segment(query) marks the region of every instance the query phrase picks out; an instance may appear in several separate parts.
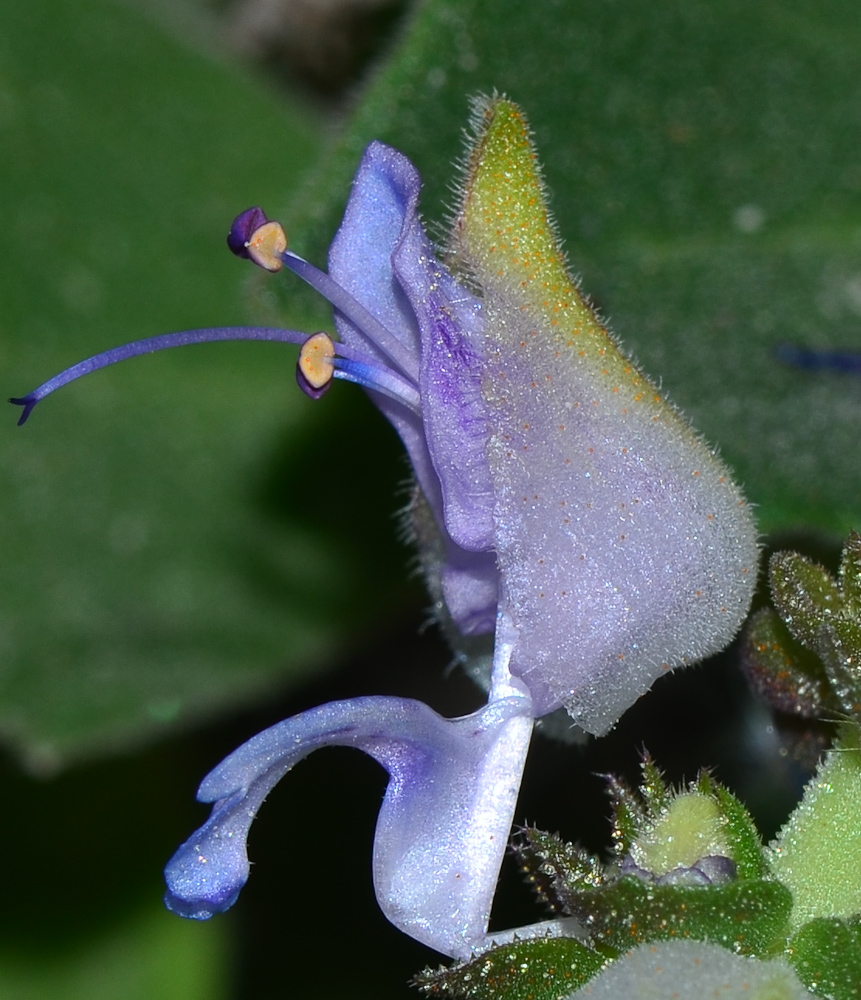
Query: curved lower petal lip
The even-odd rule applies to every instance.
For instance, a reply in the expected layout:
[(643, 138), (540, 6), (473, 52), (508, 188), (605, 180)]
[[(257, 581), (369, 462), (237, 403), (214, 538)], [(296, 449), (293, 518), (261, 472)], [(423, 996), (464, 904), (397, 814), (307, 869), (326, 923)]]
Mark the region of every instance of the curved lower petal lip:
[(249, 875), (249, 866), (244, 847), (247, 834), (256, 811), (241, 792), (229, 799), (222, 800), (216, 803), (209, 821), (179, 848), (165, 869), (165, 877), (168, 888), (164, 898), (168, 910), (190, 919), (205, 920), (230, 908), (235, 902)]
[(180, 847), (166, 867), (166, 903), (173, 912), (201, 921), (232, 906), (250, 873), (245, 841), (251, 824), (266, 795), (297, 762), (321, 746), (353, 746), (369, 754), (387, 769), (390, 779), (377, 826), (374, 849), (374, 883), (381, 908), (393, 924), (434, 949), (451, 956), (466, 957), (486, 933), (494, 891), (510, 829), (533, 723), (530, 699), (525, 696), (498, 697), (473, 715), (453, 720), (445, 719), (420, 702), (397, 698), (367, 697), (321, 705), (264, 731), (244, 744), (204, 779), (197, 798), (214, 803), (210, 819)]

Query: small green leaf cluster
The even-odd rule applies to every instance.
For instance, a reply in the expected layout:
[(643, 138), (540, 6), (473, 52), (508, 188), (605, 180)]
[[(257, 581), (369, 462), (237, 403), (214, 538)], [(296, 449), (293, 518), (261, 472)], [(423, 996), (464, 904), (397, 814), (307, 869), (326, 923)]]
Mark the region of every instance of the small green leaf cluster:
[(792, 907), (792, 892), (775, 878), (754, 823), (742, 803), (705, 770), (683, 790), (670, 788), (649, 756), (642, 763), (642, 783), (636, 791), (612, 776), (608, 780), (613, 809), (612, 856), (607, 863), (555, 835), (532, 828), (521, 830), (513, 846), (521, 866), (541, 899), (561, 918), (570, 937), (523, 937), (449, 969), (427, 970), (416, 980), (424, 995), (476, 999), (529, 997), (552, 1000), (569, 996), (613, 961), (640, 945), (664, 941), (687, 940), (712, 943), (739, 955), (766, 959), (784, 952)]
[(786, 551), (776, 553), (770, 560), (769, 576), (774, 608), (763, 609), (753, 617), (746, 634), (744, 660), (746, 672), (754, 688), (779, 711), (810, 719), (839, 715), (861, 721), (861, 534), (853, 532), (846, 541), (836, 579), (824, 568), (798, 553)]
[[(779, 976), (797, 977), (787, 997), (805, 989), (828, 1000), (857, 1000), (861, 995), (861, 876), (856, 876), (857, 832), (861, 827), (861, 741), (856, 726), (847, 724), (805, 791), (804, 798), (773, 844), (765, 847), (751, 817), (740, 800), (705, 771), (683, 789), (670, 788), (650, 756), (643, 757), (641, 785), (635, 790), (611, 775), (607, 778), (613, 813), (611, 856), (607, 862), (556, 835), (533, 828), (522, 829), (513, 848), (531, 885), (559, 922), (523, 929), (521, 936), (447, 969), (427, 970), (415, 981), (425, 996), (472, 1000), (559, 1000), (574, 994), (609, 967), (642, 947), (664, 947), (663, 942), (692, 942), (729, 952)], [(662, 964), (667, 980), (684, 981), (684, 952), (675, 959), (678, 969)], [(738, 965), (739, 983), (752, 969), (751, 965)]]
[(415, 979), (424, 996), (479, 1000), (560, 1000), (581, 987), (604, 967), (608, 957), (596, 949), (572, 937), (519, 940), (512, 944), (495, 948), (468, 962), (461, 963), (449, 969), (426, 970)]
[(847, 919), (831, 918), (820, 918), (810, 921), (789, 940), (789, 950), (797, 973), (810, 990), (817, 995), (835, 1000), (848, 1000), (861, 996), (861, 913)]

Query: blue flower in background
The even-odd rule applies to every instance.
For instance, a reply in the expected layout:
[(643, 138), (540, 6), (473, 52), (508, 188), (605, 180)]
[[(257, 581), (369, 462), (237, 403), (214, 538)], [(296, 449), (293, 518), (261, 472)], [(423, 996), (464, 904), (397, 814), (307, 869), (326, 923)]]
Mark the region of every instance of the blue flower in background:
[(465, 718), (445, 720), (421, 703), (399, 698), (367, 697), (324, 705), (287, 720), (249, 740), (205, 778), (197, 797), (214, 805), (210, 820), (182, 846), (166, 868), (168, 907), (185, 916), (202, 920), (232, 905), (249, 874), (245, 838), (257, 809), (274, 784), (298, 761), (322, 745), (353, 745), (380, 761), (390, 777), (374, 840), (374, 881), (381, 908), (396, 926), (445, 955), (465, 957), (486, 938), (490, 911), (534, 720), (563, 707), (580, 727), (600, 735), (664, 672), (712, 653), (728, 643), (746, 613), (755, 581), (756, 533), (749, 510), (725, 467), (617, 345), (569, 278), (548, 215), (527, 127), (516, 104), (498, 99), (476, 104), (476, 134), (444, 265), (431, 246), (418, 215), (420, 175), (404, 155), (378, 141), (367, 147), (340, 229), (330, 249), (328, 275), (290, 251), (282, 228), (256, 208), (239, 215), (228, 239), (232, 250), (271, 271), (291, 269), (332, 302), (338, 338), (269, 328), (230, 328), (188, 331), (138, 342), (82, 362), (20, 399), (23, 422), (40, 399), (80, 375), (140, 353), (212, 339), (275, 339), (300, 344), (298, 384), (316, 399), (338, 378), (363, 385), (403, 439), (415, 473), (422, 562), (439, 614), (457, 637), (494, 636), (486, 707)]

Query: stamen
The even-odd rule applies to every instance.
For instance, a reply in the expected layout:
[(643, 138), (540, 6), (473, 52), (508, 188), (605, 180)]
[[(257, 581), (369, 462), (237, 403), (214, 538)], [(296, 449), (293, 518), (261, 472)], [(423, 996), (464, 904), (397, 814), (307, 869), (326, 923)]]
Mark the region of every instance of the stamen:
[(19, 427), (26, 422), (36, 404), (61, 387), (92, 372), (127, 359), (161, 350), (198, 343), (218, 341), (260, 340), (301, 344), (308, 338), (305, 332), (273, 328), (239, 327), (196, 329), (151, 337), (112, 349), (80, 362), (50, 379), (24, 397), (10, 398), (9, 402), (24, 408), (18, 423)]
[(346, 290), (327, 274), (287, 249), (287, 237), (279, 222), (269, 221), (261, 208), (251, 207), (235, 218), (227, 239), (229, 248), (237, 255), (251, 260), (268, 271), (277, 272), (285, 264), (322, 295), (354, 326), (367, 343), (381, 351), (405, 378), (380, 363), (376, 357), (359, 355), (339, 344), (337, 358), (335, 343), (323, 332), (309, 338), (299, 331), (251, 327), (209, 328), (151, 337), (112, 349), (82, 361), (55, 376), (24, 397), (13, 397), (8, 401), (24, 408), (17, 425), (26, 423), (33, 409), (41, 400), (68, 383), (109, 365), (140, 355), (187, 344), (221, 340), (273, 340), (303, 345), (297, 369), (297, 379), (301, 388), (312, 398), (319, 398), (327, 391), (333, 376), (352, 381), (384, 394), (420, 414), (420, 399), (418, 391), (418, 357)]
[(232, 252), (257, 264), (267, 270), (276, 272), (286, 265), (322, 295), (347, 319), (354, 325), (367, 342), (381, 350), (413, 383), (418, 381), (418, 361), (411, 350), (404, 344), (345, 289), (324, 272), (288, 249), (286, 234), (279, 223), (269, 221), (261, 208), (255, 207), (246, 210), (234, 219), (227, 242)]
[(250, 259), (247, 247), (253, 233), (259, 228), (269, 221), (263, 209), (259, 207), (252, 207), (239, 214), (234, 220), (227, 238), (227, 244), (232, 253), (243, 259)]
[(291, 270), (332, 303), (335, 308), (358, 329), (368, 342), (379, 348), (407, 377), (411, 382), (417, 383), (419, 376), (418, 359), (413, 352), (346, 290), (327, 274), (291, 250), (285, 250), (280, 258)]
[(346, 290), (327, 274), (290, 250), (285, 250), (280, 257), (283, 263), (324, 297), (347, 319), (354, 325), (367, 342), (382, 351), (395, 366), (413, 383), (418, 383), (418, 359), (410, 348), (401, 341)]
[(420, 396), (417, 387), (377, 361), (343, 344), (334, 342), (325, 332), (318, 332), (307, 339), (301, 348), (296, 371), (298, 385), (311, 398), (318, 399), (328, 391), (334, 378), (346, 380), (383, 394), (421, 416)]
[(250, 259), (259, 266), (272, 272), (278, 272), (283, 266), (281, 255), (287, 249), (288, 243), (284, 230), (280, 223), (268, 220), (264, 211), (258, 206), (246, 210), (234, 219), (227, 241), (230, 250), (239, 257)]
[(377, 363), (371, 363), (337, 356), (334, 361), (335, 366), (334, 377), (355, 383), (383, 394), (405, 406), (420, 416), (421, 412), (421, 401), (418, 389), (412, 384), (390, 369), (384, 367)]

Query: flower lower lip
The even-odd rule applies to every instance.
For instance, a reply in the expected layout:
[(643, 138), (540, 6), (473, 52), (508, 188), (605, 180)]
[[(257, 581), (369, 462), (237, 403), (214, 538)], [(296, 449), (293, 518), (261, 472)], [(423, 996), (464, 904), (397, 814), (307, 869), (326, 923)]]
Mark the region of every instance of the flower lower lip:
[(375, 834), (374, 881), (380, 906), (393, 924), (442, 953), (465, 958), (486, 932), (492, 899), (510, 828), (533, 722), (530, 699), (515, 684), (473, 715), (455, 720), (443, 719), (422, 703), (399, 698), (369, 697), (323, 705), (287, 720), (252, 738), (223, 762), (201, 784), (198, 799), (214, 803), (210, 820), (180, 847), (166, 868), (167, 906), (179, 915), (204, 920), (233, 906), (249, 874), (245, 840), (257, 809), (276, 783), (300, 760), (321, 746), (348, 745), (370, 754), (391, 776)]

